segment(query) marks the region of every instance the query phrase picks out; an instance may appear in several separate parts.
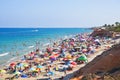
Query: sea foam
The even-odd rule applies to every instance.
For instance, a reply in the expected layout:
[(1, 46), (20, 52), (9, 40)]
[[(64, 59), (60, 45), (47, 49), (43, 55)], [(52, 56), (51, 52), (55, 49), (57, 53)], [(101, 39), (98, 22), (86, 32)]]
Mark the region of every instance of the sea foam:
[(0, 57), (4, 56), (9, 54), (9, 52), (5, 52), (7, 53), (0, 54)]

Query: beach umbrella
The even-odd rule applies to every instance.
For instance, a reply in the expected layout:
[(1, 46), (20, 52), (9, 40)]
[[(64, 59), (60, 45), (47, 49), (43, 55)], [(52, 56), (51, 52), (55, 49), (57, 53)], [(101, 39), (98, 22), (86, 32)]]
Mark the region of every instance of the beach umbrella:
[(71, 64), (70, 67), (72, 68), (76, 67), (76, 65)]
[(50, 71), (46, 74), (51, 75), (53, 76), (55, 74), (51, 71)]
[(23, 67), (24, 66), (23, 63), (20, 63), (16, 66), (19, 67)]
[(29, 53), (31, 54), (27, 54), (31, 57), (35, 56), (34, 55), (34, 54)]
[(69, 60), (67, 58), (63, 58), (63, 61)]
[(59, 56), (59, 54), (55, 54), (52, 56), (57, 57)]
[(81, 56), (77, 59), (80, 61), (86, 61), (87, 59), (88, 58), (84, 55)]
[(40, 58), (34, 58), (34, 61), (38, 63), (40, 60)]
[(23, 63), (24, 68), (25, 67), (26, 67), (30, 66), (26, 63)]
[(38, 64), (37, 68), (43, 68), (43, 66), (39, 65)]
[(33, 56), (36, 58), (39, 58), (39, 56), (37, 55)]
[(28, 78), (28, 75), (24, 74), (22, 74), (21, 77), (24, 78)]
[(56, 59), (54, 56), (50, 56), (50, 60), (55, 61)]
[(80, 49), (82, 47), (75, 47), (76, 49)]
[(13, 74), (19, 75), (20, 74), (22, 73), (18, 71), (17, 71)]
[(0, 73), (6, 73), (6, 70), (0, 70)]
[(58, 52), (60, 50), (58, 49), (53, 49), (53, 52)]
[(82, 52), (87, 52), (87, 49), (83, 49)]
[(11, 62), (13, 63), (10, 63), (10, 67), (15, 67), (16, 63), (15, 62)]
[(75, 62), (71, 62), (70, 67), (73, 67), (71, 68), (76, 67), (77, 63)]
[(68, 65), (63, 65), (63, 68), (68, 68), (70, 66)]
[(71, 62), (72, 65), (77, 65), (77, 63), (75, 62)]
[(56, 52), (52, 52), (52, 54), (56, 54)]
[(29, 69), (29, 71), (33, 71), (37, 70), (33, 67)]
[(72, 56), (70, 54), (65, 57), (68, 59), (72, 59)]
[(17, 65), (15, 64), (17, 63), (14, 62), (10, 63), (10, 66)]

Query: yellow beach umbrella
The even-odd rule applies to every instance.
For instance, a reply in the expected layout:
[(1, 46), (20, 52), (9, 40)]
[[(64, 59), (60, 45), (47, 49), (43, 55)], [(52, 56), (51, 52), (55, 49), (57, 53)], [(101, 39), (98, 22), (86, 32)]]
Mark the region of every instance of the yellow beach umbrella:
[(68, 59), (72, 59), (72, 56), (70, 54), (65, 57)]
[(6, 71), (4, 70), (0, 70), (0, 73), (6, 73)]

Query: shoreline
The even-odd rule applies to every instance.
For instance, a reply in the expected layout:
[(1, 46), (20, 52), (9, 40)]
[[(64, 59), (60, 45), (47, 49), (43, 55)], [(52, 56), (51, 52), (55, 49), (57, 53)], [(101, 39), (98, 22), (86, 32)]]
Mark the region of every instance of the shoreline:
[[(9, 53), (11, 52), (6, 52), (9, 54), (7, 55), (6, 56), (10, 55), (9, 56), (12, 56), (12, 57), (6, 62), (2, 64), (0, 64), (0, 68), (4, 66), (9, 64), (9, 63), (13, 61), (17, 61), (17, 58), (21, 59), (23, 56), (31, 52), (31, 51), (35, 51), (36, 47), (36, 45), (31, 45), (35, 47), (31, 48), (33, 50), (30, 51), (26, 49), (24, 49), (28, 51), (24, 51), (27, 53), (21, 54), (20, 56), (20, 53), (18, 53), (19, 55), (15, 54), (15, 56), (14, 56), (11, 55), (14, 55)], [(49, 40), (49, 46), (51, 44), (52, 47), (54, 42), (58, 42), (62, 40), (63, 41), (65, 39), (68, 39), (79, 34), (91, 34), (93, 32), (86, 33), (85, 31), (84, 33), (80, 33), (74, 34), (70, 35), (72, 34), (68, 35), (64, 35), (64, 37), (61, 37), (56, 40), (54, 39), (55, 40), (51, 43)], [(45, 49), (47, 45), (46, 44), (48, 43), (41, 43), (44, 44), (41, 49), (41, 50), (45, 50)], [(25, 47), (28, 48), (32, 46), (27, 46), (29, 47)], [(87, 28), (85, 29), (90, 29), (91, 28)], [(37, 46), (40, 47), (42, 46)], [(86, 28), (82, 28), (84, 29)], [(66, 38), (66, 37), (67, 37), (68, 38)], [(10, 60), (10, 61), (9, 62), (9, 60)]]
[[(74, 73), (72, 72), (74, 71), (70, 72), (70, 73)], [(60, 78), (60, 77), (61, 76), (57, 77)], [(82, 65), (78, 65), (80, 66)], [(85, 66), (84, 64), (83, 66)], [(62, 74), (64, 74), (63, 72)], [(28, 80), (28, 78), (26, 79)], [(103, 51), (102, 50), (102, 52), (103, 52)], [(88, 59), (89, 59), (89, 58), (88, 57)], [(79, 68), (80, 68), (81, 67), (79, 67)], [(34, 78), (33, 77), (33, 79), (34, 79)], [(18, 78), (18, 80), (19, 80), (19, 79)]]

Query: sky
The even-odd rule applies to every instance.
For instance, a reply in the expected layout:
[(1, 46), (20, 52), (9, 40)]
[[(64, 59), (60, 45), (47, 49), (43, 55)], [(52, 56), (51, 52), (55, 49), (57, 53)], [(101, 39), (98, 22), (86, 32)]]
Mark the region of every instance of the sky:
[(111, 24), (115, 22), (119, 22), (120, 20), (120, 0), (0, 0), (0, 27), (31, 27), (29, 28), (34, 27), (89, 27), (100, 26), (106, 24)]

